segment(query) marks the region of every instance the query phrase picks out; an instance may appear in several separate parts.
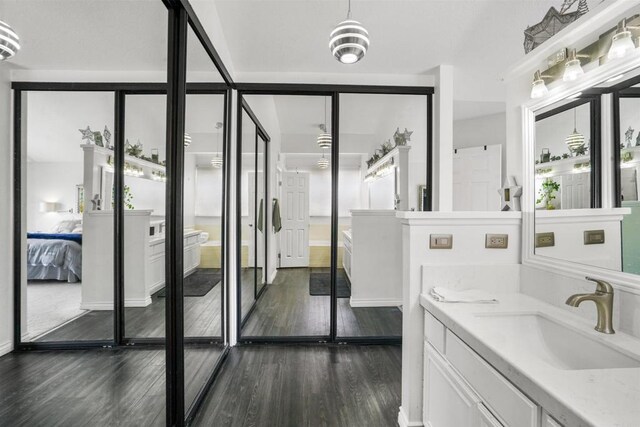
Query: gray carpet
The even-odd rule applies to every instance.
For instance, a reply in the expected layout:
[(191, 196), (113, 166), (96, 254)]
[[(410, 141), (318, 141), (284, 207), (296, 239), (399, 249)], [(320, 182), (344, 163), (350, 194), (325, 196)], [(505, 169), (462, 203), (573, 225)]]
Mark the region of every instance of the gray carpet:
[[(331, 284), (330, 272), (316, 272), (312, 271), (310, 275), (309, 286), (309, 293), (313, 296), (330, 296)], [(339, 269), (337, 273), (337, 298), (350, 298), (351, 294), (350, 288), (350, 284), (346, 275), (342, 269)]]
[[(200, 297), (204, 296), (212, 290), (221, 280), (221, 276), (220, 269), (197, 269), (194, 273), (184, 278), (183, 287), (183, 295), (186, 297)], [(166, 297), (166, 288), (164, 288), (158, 292), (157, 297)]]

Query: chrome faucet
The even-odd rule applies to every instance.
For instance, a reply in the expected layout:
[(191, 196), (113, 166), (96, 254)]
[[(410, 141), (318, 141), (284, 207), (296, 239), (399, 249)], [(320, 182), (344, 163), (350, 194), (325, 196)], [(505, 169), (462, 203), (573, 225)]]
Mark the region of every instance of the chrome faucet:
[(596, 291), (591, 294), (576, 294), (571, 296), (567, 299), (566, 304), (577, 308), (583, 301), (594, 301), (597, 311), (597, 323), (595, 327), (596, 331), (608, 334), (615, 334), (612, 324), (613, 306), (613, 301), (614, 291), (612, 286), (607, 282), (589, 277), (585, 279), (597, 283)]

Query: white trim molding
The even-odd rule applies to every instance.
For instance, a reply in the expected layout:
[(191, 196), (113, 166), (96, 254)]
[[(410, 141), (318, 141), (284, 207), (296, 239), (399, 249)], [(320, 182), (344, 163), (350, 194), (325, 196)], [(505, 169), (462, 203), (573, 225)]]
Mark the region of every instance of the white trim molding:
[(350, 299), (350, 306), (353, 307), (397, 307), (402, 305), (402, 300), (388, 299), (354, 299), (352, 296)]
[(402, 406), (400, 408), (399, 406), (398, 421), (398, 425), (401, 427), (422, 427), (425, 425), (421, 422), (410, 422)]
[(11, 341), (7, 341), (5, 342), (0, 344), (0, 356), (2, 356), (9, 353), (13, 350), (13, 345)]

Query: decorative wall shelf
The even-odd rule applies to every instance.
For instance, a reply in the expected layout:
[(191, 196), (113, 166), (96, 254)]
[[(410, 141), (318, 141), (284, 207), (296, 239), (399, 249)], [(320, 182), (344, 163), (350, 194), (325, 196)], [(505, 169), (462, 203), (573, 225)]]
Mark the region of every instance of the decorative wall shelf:
[[(142, 171), (140, 175), (125, 173), (130, 176), (158, 181), (164, 180), (162, 178), (166, 176), (166, 167), (162, 165), (125, 154), (125, 165), (129, 165), (132, 169), (136, 168)], [(97, 160), (97, 155), (104, 158), (96, 162), (102, 164), (106, 164), (107, 171), (113, 172), (113, 165), (112, 163), (115, 155), (115, 151), (92, 144), (82, 144), (81, 148), (86, 151), (93, 151), (95, 160)]]

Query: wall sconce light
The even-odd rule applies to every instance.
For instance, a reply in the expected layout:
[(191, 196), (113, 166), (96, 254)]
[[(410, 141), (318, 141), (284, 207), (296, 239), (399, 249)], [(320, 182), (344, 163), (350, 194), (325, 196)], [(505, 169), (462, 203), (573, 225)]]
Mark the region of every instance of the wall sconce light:
[(61, 204), (54, 202), (40, 202), (39, 207), (39, 211), (42, 213), (46, 213), (57, 212), (61, 211)]
[(542, 75), (538, 69), (534, 75), (534, 79), (533, 79), (531, 91), (531, 95), (530, 95), (532, 99), (537, 99), (546, 96), (549, 92)]
[(565, 66), (565, 70), (563, 76), (563, 81), (567, 82), (576, 80), (585, 73), (581, 66), (580, 61), (577, 56), (576, 49), (571, 49), (568, 59)]
[(620, 21), (612, 38), (612, 43), (607, 55), (608, 59), (615, 59), (624, 57), (627, 52), (635, 49), (635, 45), (633, 41), (632, 35), (626, 24), (626, 18)]

